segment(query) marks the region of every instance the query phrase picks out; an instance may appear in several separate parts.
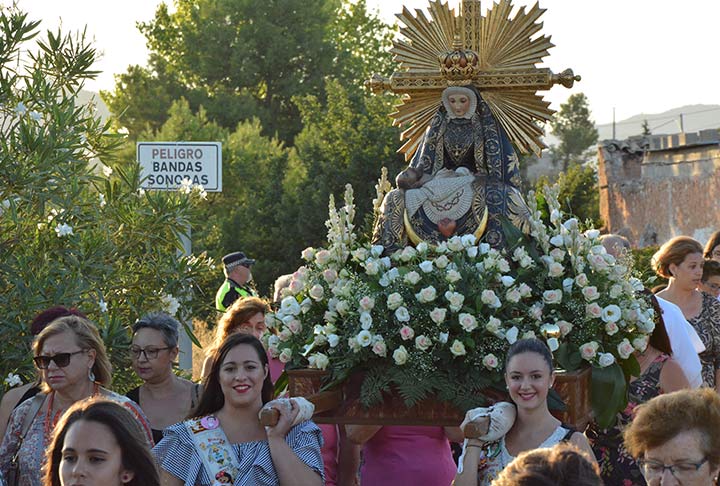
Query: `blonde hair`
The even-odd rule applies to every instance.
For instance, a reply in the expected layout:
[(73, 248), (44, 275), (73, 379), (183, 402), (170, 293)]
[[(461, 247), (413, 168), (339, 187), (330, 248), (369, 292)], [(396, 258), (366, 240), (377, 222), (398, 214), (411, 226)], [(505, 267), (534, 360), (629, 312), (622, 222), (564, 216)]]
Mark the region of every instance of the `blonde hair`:
[[(33, 350), (35, 357), (41, 352), (46, 340), (50, 337), (67, 332), (74, 334), (76, 342), (81, 349), (91, 349), (95, 351), (95, 358), (92, 370), (96, 382), (105, 387), (109, 387), (112, 380), (112, 367), (105, 346), (96, 326), (90, 320), (74, 315), (57, 318), (53, 321), (38, 334), (33, 344)], [(43, 383), (43, 392), (51, 392), (49, 384)]]
[(225, 312), (218, 321), (214, 340), (212, 346), (205, 352), (209, 357), (215, 350), (219, 349), (225, 339), (236, 331), (242, 324), (247, 322), (250, 318), (259, 313), (264, 314), (270, 311), (269, 305), (262, 299), (255, 297), (243, 297), (236, 300)]
[(663, 244), (657, 252), (652, 256), (651, 263), (652, 267), (656, 274), (664, 278), (668, 279), (674, 276), (670, 272), (669, 268), (670, 264), (679, 265), (686, 259), (687, 255), (695, 253), (703, 254), (703, 249), (702, 245), (691, 237), (683, 236), (678, 236)]

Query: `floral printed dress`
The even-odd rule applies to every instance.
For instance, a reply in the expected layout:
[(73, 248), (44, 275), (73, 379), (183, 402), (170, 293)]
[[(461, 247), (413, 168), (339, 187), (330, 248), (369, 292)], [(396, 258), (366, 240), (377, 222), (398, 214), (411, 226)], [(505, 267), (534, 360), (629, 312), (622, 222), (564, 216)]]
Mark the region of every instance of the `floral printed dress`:
[(660, 354), (651, 364), (644, 373), (629, 385), (628, 394), (628, 407), (619, 414), (616, 425), (610, 429), (602, 430), (595, 424), (591, 424), (586, 433), (601, 469), (601, 475), (606, 485), (627, 486), (644, 486), (646, 483), (635, 461), (626, 450), (623, 442), (622, 431), (632, 421), (635, 407), (663, 393), (660, 387), (660, 374), (665, 361), (669, 359), (668, 355)]
[(700, 314), (687, 320), (697, 332), (702, 342), (707, 349), (699, 355), (702, 366), (702, 374), (704, 385), (715, 388), (715, 374), (716, 370), (720, 369), (720, 301), (706, 293), (702, 293), (702, 305)]

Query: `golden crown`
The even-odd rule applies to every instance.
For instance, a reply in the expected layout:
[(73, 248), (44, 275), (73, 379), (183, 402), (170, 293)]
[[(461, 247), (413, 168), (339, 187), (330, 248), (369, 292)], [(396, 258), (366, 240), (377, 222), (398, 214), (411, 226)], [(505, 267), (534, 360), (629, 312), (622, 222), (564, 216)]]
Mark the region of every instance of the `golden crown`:
[(454, 86), (471, 84), (473, 78), (479, 67), (479, 57), (477, 53), (469, 49), (464, 49), (460, 37), (456, 35), (453, 42), (453, 50), (442, 53), (438, 56), (441, 74), (446, 78), (448, 85)]

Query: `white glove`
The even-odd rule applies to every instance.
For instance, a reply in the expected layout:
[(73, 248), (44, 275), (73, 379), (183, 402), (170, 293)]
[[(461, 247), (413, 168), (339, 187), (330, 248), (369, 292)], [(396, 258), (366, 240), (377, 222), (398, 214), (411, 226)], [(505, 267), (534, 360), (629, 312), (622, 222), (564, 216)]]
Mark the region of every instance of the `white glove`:
[(466, 412), (465, 418), (460, 427), (463, 429), (468, 423), (473, 422), (482, 417), (490, 417), (490, 422), (487, 434), (477, 438), (484, 442), (492, 442), (498, 440), (509, 432), (515, 421), (517, 412), (514, 404), (506, 402), (499, 402), (489, 407), (481, 407), (470, 410)]

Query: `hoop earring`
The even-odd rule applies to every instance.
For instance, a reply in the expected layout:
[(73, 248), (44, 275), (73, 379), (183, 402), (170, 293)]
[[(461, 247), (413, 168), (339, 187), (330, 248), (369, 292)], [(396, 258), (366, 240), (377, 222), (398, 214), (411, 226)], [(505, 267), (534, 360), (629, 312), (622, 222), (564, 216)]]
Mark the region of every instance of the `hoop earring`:
[(96, 382), (96, 378), (92, 368), (89, 368), (88, 371), (88, 378), (91, 382), (95, 383)]

